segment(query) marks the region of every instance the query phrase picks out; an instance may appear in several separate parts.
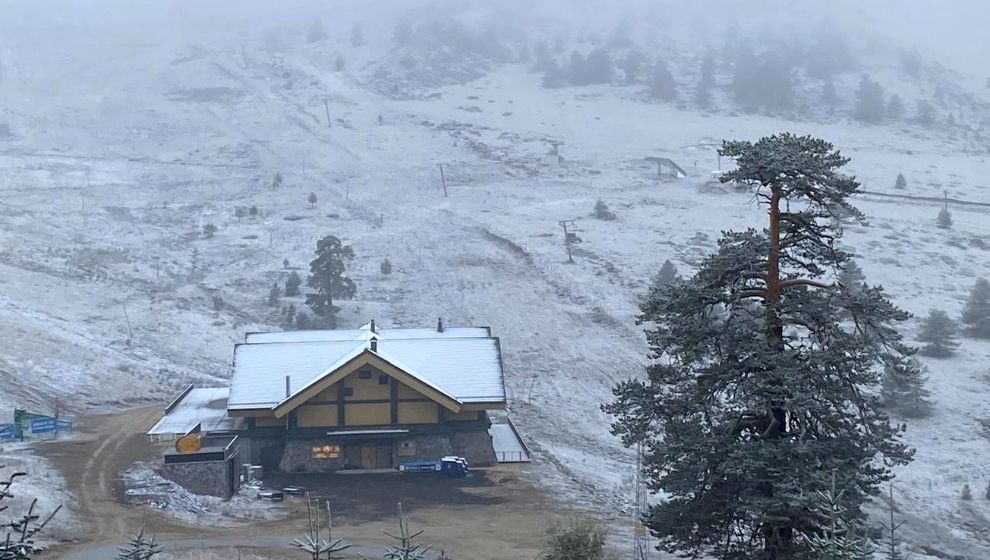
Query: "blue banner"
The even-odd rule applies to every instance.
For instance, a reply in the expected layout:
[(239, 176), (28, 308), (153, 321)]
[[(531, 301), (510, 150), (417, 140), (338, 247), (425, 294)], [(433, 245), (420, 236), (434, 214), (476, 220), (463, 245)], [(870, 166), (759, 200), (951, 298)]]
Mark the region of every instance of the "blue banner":
[(29, 425), (31, 434), (38, 434), (55, 432), (57, 419), (53, 417), (44, 417), (31, 420)]
[(0, 440), (8, 439), (12, 439), (15, 437), (16, 429), (16, 424), (2, 424), (0, 427)]

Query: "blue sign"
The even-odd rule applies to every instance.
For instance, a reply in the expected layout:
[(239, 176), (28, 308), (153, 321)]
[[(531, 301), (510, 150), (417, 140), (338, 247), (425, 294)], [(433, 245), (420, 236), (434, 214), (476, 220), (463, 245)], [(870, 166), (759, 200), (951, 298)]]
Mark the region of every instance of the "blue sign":
[(16, 428), (16, 424), (2, 424), (0, 427), (0, 440), (9, 439), (13, 439), (15, 436)]
[(55, 432), (57, 419), (53, 417), (42, 417), (30, 421), (30, 432), (33, 434), (38, 434)]
[(72, 421), (63, 419), (57, 419), (57, 429), (60, 431), (71, 431), (73, 425)]

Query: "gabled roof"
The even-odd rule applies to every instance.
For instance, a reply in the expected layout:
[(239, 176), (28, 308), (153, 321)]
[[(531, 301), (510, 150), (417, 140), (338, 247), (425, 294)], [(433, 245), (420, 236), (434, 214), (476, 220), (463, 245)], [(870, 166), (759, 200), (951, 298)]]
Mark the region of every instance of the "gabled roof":
[[(410, 376), (405, 381), (415, 389), (419, 385), (423, 392), (436, 392), (432, 397), (451, 409), (470, 403), (505, 404), (505, 391), (498, 339), (491, 337), (488, 328), (445, 328), (441, 334), (434, 329), (381, 329), (372, 334), (369, 327), (350, 331), (312, 331), (277, 333), (252, 333), (246, 336), (248, 342), (235, 346), (234, 369), (228, 402), (229, 410), (273, 409), (321, 382), (325, 383), (346, 366), (353, 366), (356, 360), (380, 360), (379, 366), (395, 369), (385, 372), (394, 377)], [(370, 351), (370, 338), (376, 338), (377, 351)], [(288, 396), (286, 390), (286, 376), (290, 376)], [(416, 338), (428, 331), (432, 336)]]

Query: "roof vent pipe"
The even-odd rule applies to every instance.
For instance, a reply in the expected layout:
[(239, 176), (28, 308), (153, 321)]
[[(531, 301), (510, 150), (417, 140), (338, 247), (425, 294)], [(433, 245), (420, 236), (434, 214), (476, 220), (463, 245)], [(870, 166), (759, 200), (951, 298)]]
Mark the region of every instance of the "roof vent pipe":
[(286, 374), (285, 379), (285, 395), (288, 399), (291, 393), (290, 386), (290, 376)]
[(370, 350), (374, 352), (377, 352), (378, 346), (378, 342), (377, 338), (374, 338), (374, 337), (370, 339)]
[(440, 333), (444, 332), (442, 318), (438, 318), (437, 328), (437, 332)]
[(377, 332), (376, 329), (376, 324), (374, 319), (371, 319), (370, 324), (370, 331), (373, 333)]

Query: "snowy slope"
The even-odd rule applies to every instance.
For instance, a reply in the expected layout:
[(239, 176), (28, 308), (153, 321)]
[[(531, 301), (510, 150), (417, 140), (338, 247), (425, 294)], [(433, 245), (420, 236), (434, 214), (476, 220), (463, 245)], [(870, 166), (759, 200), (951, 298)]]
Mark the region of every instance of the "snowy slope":
[[(912, 126), (870, 127), (848, 122), (800, 123), (759, 116), (705, 115), (645, 101), (638, 88), (603, 86), (546, 90), (524, 65), (506, 64), (469, 83), (430, 88), (411, 99), (395, 100), (375, 92), (375, 61), (393, 56), (382, 43), (396, 16), (366, 28), (367, 45), (355, 48), (347, 43), (347, 15), (327, 22), (333, 36), (325, 45), (304, 43), (305, 23), (272, 17), (282, 45), (263, 40), (266, 30), (200, 33), (190, 40), (161, 31), (144, 38), (116, 38), (130, 47), (112, 48), (81, 32), (70, 46), (17, 52), (19, 77), (0, 86), (0, 122), (10, 122), (16, 137), (1, 141), (0, 332), (7, 343), (0, 352), (0, 406), (50, 407), (55, 396), (83, 410), (147, 400), (166, 401), (184, 384), (217, 385), (228, 377), (233, 344), (244, 332), (277, 328), (279, 314), (265, 302), (269, 287), (286, 279), (283, 258), (304, 274), (317, 237), (339, 235), (358, 255), (349, 270), (359, 287), (357, 299), (343, 303), (342, 324), (356, 327), (375, 317), (382, 325), (429, 326), (441, 315), (449, 325), (491, 325), (504, 353), (511, 413), (539, 462), (535, 473), (544, 485), (577, 504), (629, 510), (633, 458), (608, 432), (608, 419), (599, 409), (616, 381), (642, 373), (646, 340), (635, 323), (638, 299), (660, 264), (669, 257), (686, 274), (713, 248), (721, 230), (761, 225), (763, 218), (750, 197), (706, 180), (718, 163), (708, 139), (749, 139), (782, 130), (824, 136), (853, 159), (850, 167), (870, 191), (891, 192), (897, 172), (909, 179), (904, 194), (990, 201), (986, 148), (959, 131), (929, 131)], [(976, 558), (987, 555), (988, 502), (979, 499), (990, 477), (990, 450), (975, 421), (990, 414), (986, 345), (966, 340), (957, 358), (927, 361), (937, 411), (930, 419), (908, 421), (907, 439), (919, 450), (914, 463), (898, 471), (896, 494), (917, 540)], [(969, 288), (990, 263), (990, 223), (981, 207), (953, 207), (954, 229), (935, 228), (936, 204), (863, 195), (857, 202), (870, 218), (869, 225), (850, 227), (846, 238), (871, 282), (883, 284), (899, 305), (919, 315), (936, 306), (957, 315)], [(689, 179), (659, 184), (647, 156), (671, 157), (689, 172)], [(558, 220), (577, 219), (576, 263), (567, 265)], [(619, 216), (602, 222), (589, 215), (600, 198)], [(561, 164), (547, 156), (546, 138), (563, 140)], [(436, 163), (446, 161), (450, 196), (443, 198)], [(964, 482), (979, 496), (968, 504), (957, 499)], [(258, 207), (260, 217), (235, 217), (236, 208)], [(347, 70), (336, 73), (333, 62), (337, 52), (346, 54)], [(378, 271), (385, 257), (396, 271), (385, 279)], [(212, 239), (201, 234), (207, 222), (220, 228)], [(276, 170), (286, 179), (280, 188), (270, 186)], [(305, 200), (311, 191), (319, 197), (314, 209)], [(334, 121), (327, 127), (324, 99)]]

